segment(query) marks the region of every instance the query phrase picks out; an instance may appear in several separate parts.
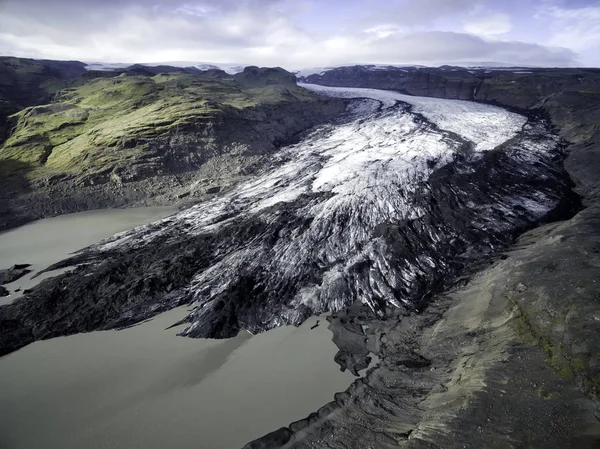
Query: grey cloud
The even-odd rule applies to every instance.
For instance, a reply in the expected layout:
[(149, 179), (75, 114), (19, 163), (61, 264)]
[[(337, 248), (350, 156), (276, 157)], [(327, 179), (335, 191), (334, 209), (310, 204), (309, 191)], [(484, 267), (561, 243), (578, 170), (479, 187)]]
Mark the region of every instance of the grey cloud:
[(120, 62), (141, 62), (177, 60), (191, 60), (284, 66), (291, 69), (304, 67), (352, 63), (421, 63), (428, 64), (491, 61), (521, 64), (552, 65), (572, 65), (577, 56), (571, 51), (518, 42), (491, 41), (467, 34), (436, 31), (409, 33), (396, 33), (383, 38), (363, 32), (371, 21), (375, 25), (413, 23), (428, 21), (471, 9), (476, 2), (469, 0), (412, 0), (408, 9), (406, 1), (386, 2), (350, 32), (334, 29), (319, 34), (299, 26), (290, 12), (291, 0), (105, 0), (101, 3), (94, 0), (0, 0), (0, 52), (25, 56)]
[[(190, 6), (190, 1), (164, 1), (160, 3), (150, 0), (108, 0), (101, 3), (90, 0), (79, 1), (67, 0), (52, 2), (37, 0), (21, 1), (9, 0), (0, 7), (0, 30), (18, 37), (37, 36), (42, 34), (56, 44), (76, 46), (101, 34), (108, 34), (120, 38), (123, 45), (146, 46), (158, 45), (162, 47), (172, 45), (184, 48), (196, 47), (213, 48), (220, 46), (250, 46), (262, 44), (266, 33), (273, 27), (268, 25), (283, 19), (274, 8), (281, 0), (207, 0), (193, 3), (197, 6), (203, 5), (210, 8), (211, 12), (208, 16), (193, 15), (181, 7)], [(237, 23), (239, 30), (233, 32), (232, 27)]]
[(466, 13), (474, 9), (479, 5), (483, 3), (483, 0), (393, 0), (389, 2), (385, 2), (385, 6), (381, 7), (360, 19), (369, 23), (391, 22), (400, 25), (417, 26), (433, 22), (438, 19), (443, 17)]
[(382, 40), (373, 51), (377, 53), (382, 57), (392, 58), (396, 56), (408, 60), (417, 60), (423, 62), (458, 62), (489, 61), (530, 65), (564, 66), (573, 64), (577, 56), (573, 51), (563, 48), (551, 48), (536, 44), (519, 42), (486, 40), (473, 35), (461, 33), (433, 31), (390, 36)]

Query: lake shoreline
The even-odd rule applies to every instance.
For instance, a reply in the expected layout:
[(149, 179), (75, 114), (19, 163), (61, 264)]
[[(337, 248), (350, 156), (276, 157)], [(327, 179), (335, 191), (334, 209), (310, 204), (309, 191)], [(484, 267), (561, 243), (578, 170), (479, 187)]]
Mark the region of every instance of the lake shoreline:
[(4, 285), (11, 295), (0, 299), (0, 306), (8, 304), (21, 297), (24, 291), (30, 289), (44, 280), (67, 270), (45, 273), (41, 273), (53, 264), (83, 250), (91, 245), (120, 232), (164, 218), (178, 211), (174, 207), (158, 207), (155, 208), (107, 209), (73, 213), (31, 222), (7, 231), (0, 232), (0, 270), (7, 269), (16, 264), (31, 264), (27, 269), (32, 271), (17, 279)]
[[(137, 446), (159, 449), (165, 447), (212, 449), (235, 449), (272, 429), (304, 416), (328, 401), (338, 392), (345, 390), (355, 377), (348, 372), (342, 373), (334, 362), (336, 349), (323, 316), (310, 318), (300, 327), (286, 326), (254, 336), (244, 330), (232, 339), (218, 340), (191, 339), (176, 335), (179, 329), (170, 327), (187, 311), (185, 306), (156, 316), (151, 320), (123, 330), (99, 331), (40, 341), (0, 358), (0, 400), (8, 414), (0, 419), (0, 444), (8, 449), (22, 449), (42, 446), (52, 449), (112, 447), (124, 449)], [(34, 434), (28, 430), (32, 422), (37, 426)]]

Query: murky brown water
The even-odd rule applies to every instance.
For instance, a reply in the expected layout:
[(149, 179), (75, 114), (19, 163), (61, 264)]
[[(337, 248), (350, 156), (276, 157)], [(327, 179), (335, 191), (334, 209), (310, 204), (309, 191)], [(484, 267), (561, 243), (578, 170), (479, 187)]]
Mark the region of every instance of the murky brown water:
[(355, 377), (348, 373), (341, 373), (333, 361), (336, 350), (323, 317), (320, 326), (311, 330), (317, 319), (313, 318), (299, 328), (285, 327), (254, 336), (244, 332), (230, 340), (200, 340), (177, 337), (175, 329), (163, 330), (185, 314), (185, 309), (175, 309), (139, 326), (121, 331), (96, 332), (38, 342), (0, 359), (0, 447), (4, 449), (133, 448), (157, 449), (161, 448), (236, 449), (249, 441), (306, 416), (331, 400), (335, 392), (345, 390)]
[[(157, 449), (161, 448), (228, 449), (239, 448), (249, 441), (306, 416), (331, 400), (336, 392), (345, 390), (355, 377), (348, 373), (341, 373), (332, 359), (337, 351), (323, 316), (319, 327), (311, 330), (318, 318), (311, 319), (299, 328), (285, 327), (254, 336), (242, 331), (236, 338), (225, 340), (201, 340), (176, 337), (177, 329), (164, 330), (185, 315), (185, 307), (162, 314), (150, 321), (126, 330), (89, 333), (37, 342), (0, 359), (0, 449), (97, 449)], [(46, 267), (72, 252), (117, 232), (165, 215), (165, 210), (104, 211), (79, 214), (41, 221), (0, 235), (0, 267), (25, 262), (34, 263), (36, 270)], [(24, 287), (32, 280), (21, 281)]]
[(32, 279), (36, 272), (44, 269), (52, 264), (68, 257), (70, 253), (74, 252), (115, 234), (162, 218), (176, 212), (176, 208), (162, 207), (149, 208), (113, 209), (84, 212), (40, 220), (6, 232), (0, 233), (0, 269), (7, 269), (13, 265), (27, 263), (32, 264), (32, 273), (6, 286), (12, 294), (8, 297), (0, 298), (0, 305), (9, 303), (21, 295), (16, 289), (24, 290), (32, 287), (46, 278), (54, 276), (59, 272), (48, 273)]

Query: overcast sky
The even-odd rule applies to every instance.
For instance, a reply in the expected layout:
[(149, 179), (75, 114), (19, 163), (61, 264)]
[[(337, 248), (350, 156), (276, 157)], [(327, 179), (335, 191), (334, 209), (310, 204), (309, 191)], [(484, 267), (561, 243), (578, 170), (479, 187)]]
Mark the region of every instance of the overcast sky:
[(445, 64), (505, 63), (519, 65), (564, 66), (600, 66), (600, 0), (172, 0), (0, 0), (0, 54), (53, 59), (76, 59), (84, 61), (127, 62), (195, 61), (280, 66), (290, 69), (359, 63), (440, 65)]

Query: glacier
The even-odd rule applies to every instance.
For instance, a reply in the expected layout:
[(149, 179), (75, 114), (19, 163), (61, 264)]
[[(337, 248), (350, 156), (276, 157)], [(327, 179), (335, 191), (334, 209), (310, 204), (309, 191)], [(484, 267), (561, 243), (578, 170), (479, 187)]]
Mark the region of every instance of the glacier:
[(561, 166), (561, 142), (542, 117), (527, 117), (493, 106), (469, 102), (413, 97), (387, 91), (302, 85), (313, 92), (347, 99), (347, 112), (334, 121), (318, 127), (271, 156), (270, 165), (256, 177), (219, 196), (157, 222), (116, 235), (53, 267), (79, 265), (74, 271), (61, 277), (53, 286), (33, 290), (31, 298), (59, 296), (74, 307), (84, 294), (95, 307), (108, 306), (96, 328), (114, 328), (133, 324), (182, 303), (192, 305), (181, 336), (219, 338), (235, 336), (241, 328), (256, 333), (286, 324), (299, 324), (312, 315), (343, 309), (358, 300), (379, 315), (418, 312), (435, 292), (453, 283), (466, 269), (505, 247), (517, 234), (548, 217), (570, 190)]
[(391, 91), (363, 88), (342, 88), (300, 83), (300, 85), (311, 91), (333, 97), (346, 98), (370, 98), (381, 102), (383, 106), (389, 108), (401, 101), (412, 106), (411, 112), (420, 114), (444, 131), (453, 132), (475, 144), (476, 149), (480, 151), (493, 149), (515, 135), (526, 122), (526, 118), (518, 114), (510, 112), (499, 107), (465, 101), (410, 96)]

